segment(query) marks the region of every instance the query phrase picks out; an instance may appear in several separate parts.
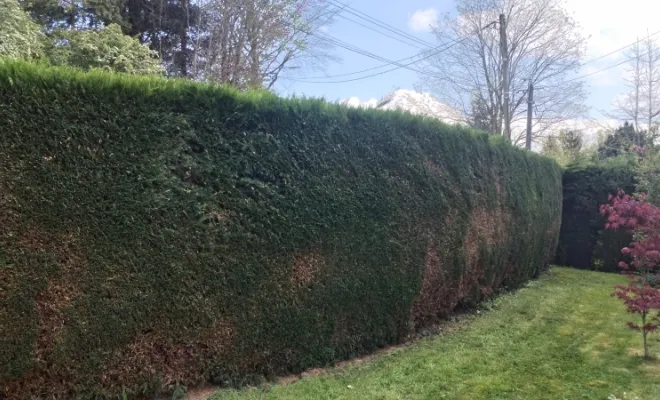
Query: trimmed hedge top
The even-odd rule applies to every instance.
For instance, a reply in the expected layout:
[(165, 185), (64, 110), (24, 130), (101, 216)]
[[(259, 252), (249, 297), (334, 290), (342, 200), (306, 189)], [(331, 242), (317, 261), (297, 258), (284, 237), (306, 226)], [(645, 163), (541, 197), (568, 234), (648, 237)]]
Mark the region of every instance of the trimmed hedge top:
[(88, 73), (0, 61), (0, 311), (0, 384), (5, 397), (87, 398), (150, 393), (208, 380), (218, 383), (242, 383), (254, 375), (293, 372), (361, 354), (402, 339), (464, 304), (475, 302), (504, 287), (517, 285), (537, 274), (555, 253), (561, 210), (561, 173), (556, 163), (469, 130), (397, 112), (351, 109), (316, 100), (285, 100), (264, 92), (243, 94), (232, 90), (175, 80)]

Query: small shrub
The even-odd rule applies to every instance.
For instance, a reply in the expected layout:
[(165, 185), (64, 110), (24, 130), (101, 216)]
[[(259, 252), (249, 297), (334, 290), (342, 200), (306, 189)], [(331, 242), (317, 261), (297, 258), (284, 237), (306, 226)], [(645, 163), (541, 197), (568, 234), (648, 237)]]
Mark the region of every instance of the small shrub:
[(641, 332), (643, 338), (644, 358), (650, 357), (647, 341), (647, 335), (657, 330), (660, 325), (660, 314), (655, 310), (660, 310), (660, 287), (659, 283), (660, 271), (660, 208), (645, 201), (645, 195), (640, 195), (637, 199), (620, 190), (616, 196), (609, 196), (610, 203), (601, 206), (601, 214), (607, 217), (606, 229), (625, 229), (633, 233), (633, 241), (629, 247), (625, 247), (620, 251), (631, 258), (631, 262), (621, 261), (619, 266), (632, 280), (629, 284), (616, 286), (614, 295), (623, 301), (629, 312), (640, 316), (641, 323), (627, 322), (630, 328)]

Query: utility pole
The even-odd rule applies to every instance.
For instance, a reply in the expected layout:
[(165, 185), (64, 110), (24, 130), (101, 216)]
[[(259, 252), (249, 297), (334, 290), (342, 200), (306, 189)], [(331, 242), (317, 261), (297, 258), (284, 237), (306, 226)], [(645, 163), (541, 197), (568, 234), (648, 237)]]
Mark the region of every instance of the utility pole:
[(506, 32), (506, 20), (504, 14), (500, 14), (499, 18), (500, 38), (500, 49), (502, 61), (502, 79), (503, 107), (502, 107), (504, 127), (504, 133), (508, 141), (511, 142), (511, 137), (509, 115), (509, 63), (508, 46)]
[(527, 120), (526, 143), (526, 149), (531, 151), (532, 139), (532, 119), (533, 109), (534, 99), (533, 101), (534, 87), (531, 78), (529, 81), (527, 93)]

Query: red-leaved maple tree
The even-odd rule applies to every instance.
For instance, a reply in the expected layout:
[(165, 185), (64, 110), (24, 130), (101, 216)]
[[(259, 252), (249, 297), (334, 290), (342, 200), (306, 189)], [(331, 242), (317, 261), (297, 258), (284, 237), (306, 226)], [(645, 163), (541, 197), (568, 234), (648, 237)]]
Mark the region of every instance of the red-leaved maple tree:
[(625, 229), (633, 233), (633, 241), (630, 246), (622, 249), (622, 253), (628, 256), (629, 262), (622, 261), (619, 265), (623, 272), (630, 276), (633, 280), (627, 285), (617, 285), (612, 295), (617, 297), (623, 301), (629, 312), (641, 315), (641, 324), (629, 322), (628, 327), (642, 332), (645, 358), (650, 357), (647, 341), (647, 334), (657, 331), (660, 326), (660, 315), (657, 310), (660, 310), (660, 208), (646, 201), (646, 195), (633, 197), (619, 190), (616, 196), (609, 196), (609, 204), (601, 205), (600, 213), (607, 218), (605, 229)]

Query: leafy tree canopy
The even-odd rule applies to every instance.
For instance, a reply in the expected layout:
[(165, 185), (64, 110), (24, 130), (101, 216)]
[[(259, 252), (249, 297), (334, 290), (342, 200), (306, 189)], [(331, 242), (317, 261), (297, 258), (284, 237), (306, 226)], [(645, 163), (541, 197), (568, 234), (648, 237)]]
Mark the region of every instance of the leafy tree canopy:
[(54, 32), (52, 44), (47, 48), (47, 56), (54, 65), (69, 65), (86, 70), (93, 69), (103, 69), (132, 74), (162, 74), (162, 68), (156, 52), (143, 45), (136, 39), (123, 34), (119, 25), (111, 24), (101, 30), (71, 31), (59, 30)]
[(0, 0), (0, 56), (23, 59), (35, 59), (41, 56), (43, 52), (44, 42), (44, 36), (39, 26), (31, 20), (30, 16), (25, 12), (16, 0)]

